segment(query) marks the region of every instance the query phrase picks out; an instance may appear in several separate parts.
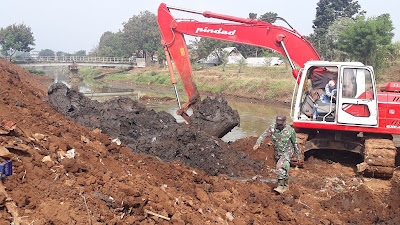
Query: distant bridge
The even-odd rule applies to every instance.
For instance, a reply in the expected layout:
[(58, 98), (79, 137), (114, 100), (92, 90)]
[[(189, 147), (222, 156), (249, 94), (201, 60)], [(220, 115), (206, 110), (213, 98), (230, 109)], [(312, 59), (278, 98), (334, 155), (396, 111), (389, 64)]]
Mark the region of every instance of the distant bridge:
[(40, 56), (38, 57), (20, 57), (13, 59), (13, 63), (17, 64), (23, 67), (35, 67), (58, 66), (68, 66), (75, 62), (79, 66), (83, 66), (106, 67), (133, 67), (137, 65), (137, 59), (134, 57), (129, 58), (115, 57), (103, 57), (81, 56)]

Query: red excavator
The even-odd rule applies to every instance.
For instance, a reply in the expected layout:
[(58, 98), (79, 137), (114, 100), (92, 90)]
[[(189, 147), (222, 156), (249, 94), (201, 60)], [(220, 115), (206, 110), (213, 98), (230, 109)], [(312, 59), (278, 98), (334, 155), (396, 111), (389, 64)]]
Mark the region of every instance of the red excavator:
[[(291, 107), (291, 118), (304, 152), (313, 149), (332, 149), (349, 151), (357, 153), (363, 156), (364, 162), (357, 165), (358, 171), (366, 175), (378, 177), (391, 177), (394, 171), (395, 165), (396, 148), (393, 142), (393, 134), (400, 134), (400, 82), (391, 82), (378, 92), (375, 82), (373, 67), (357, 62), (334, 62), (322, 61), (312, 44), (296, 31), (283, 18), (276, 18), (285, 21), (289, 28), (278, 26), (256, 19), (248, 19), (214, 13), (208, 11), (200, 12), (168, 6), (162, 2), (158, 10), (158, 22), (162, 36), (162, 41), (172, 81), (174, 85), (179, 105), (178, 113), (188, 121), (187, 109), (195, 107), (199, 103), (200, 97), (193, 79), (192, 70), (184, 35), (188, 35), (222, 40), (262, 47), (276, 51), (287, 57), (292, 69), (292, 73), (296, 81), (294, 89)], [(225, 23), (201, 22), (191, 19), (175, 19), (171, 14), (170, 10), (174, 10), (201, 15), (207, 18), (220, 19)], [(182, 108), (180, 104), (171, 59), (171, 57), (177, 69), (189, 100)], [(326, 86), (331, 79), (335, 84), (335, 93), (329, 97), (324, 95)]]

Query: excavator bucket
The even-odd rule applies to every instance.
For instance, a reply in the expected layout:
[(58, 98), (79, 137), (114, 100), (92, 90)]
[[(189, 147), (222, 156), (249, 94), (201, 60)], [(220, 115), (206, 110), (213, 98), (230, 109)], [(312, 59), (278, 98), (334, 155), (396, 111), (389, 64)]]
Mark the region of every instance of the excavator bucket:
[(194, 113), (190, 117), (190, 124), (196, 127), (201, 130), (203, 130), (209, 134), (221, 138), (224, 136), (234, 128), (240, 124), (240, 118), (238, 112), (234, 110), (228, 105), (226, 100), (220, 96), (215, 97), (217, 98), (213, 98), (208, 97), (203, 100), (194, 111)]

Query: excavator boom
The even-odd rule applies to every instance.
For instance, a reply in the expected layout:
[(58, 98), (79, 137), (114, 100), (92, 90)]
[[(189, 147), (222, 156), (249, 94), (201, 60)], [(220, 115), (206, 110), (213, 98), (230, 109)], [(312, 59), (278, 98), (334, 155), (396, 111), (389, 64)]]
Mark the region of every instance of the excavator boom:
[[(303, 67), (306, 62), (312, 60), (320, 60), (319, 55), (310, 43), (302, 36), (294, 30), (279, 26), (274, 25), (257, 19), (248, 19), (219, 14), (207, 11), (202, 13), (175, 8), (169, 8), (163, 3), (159, 6), (158, 13), (158, 22), (162, 36), (162, 40), (168, 60), (170, 55), (178, 71), (184, 88), (189, 99), (188, 104), (182, 108), (180, 113), (185, 115), (186, 107), (195, 106), (200, 98), (195, 84), (193, 80), (192, 70), (187, 47), (185, 42), (184, 35), (188, 35), (209, 38), (262, 47), (276, 51), (286, 56), (291, 64), (293, 71), (295, 67), (292, 62), (296, 63), (299, 67)], [(235, 23), (213, 23), (201, 22), (189, 19), (175, 19), (171, 14), (170, 9), (178, 10), (190, 13), (200, 14), (207, 18), (213, 18)], [(172, 70), (170, 70), (172, 83), (176, 82)], [(292, 73), (297, 78), (297, 71)], [(296, 51), (288, 51), (288, 49), (296, 49)]]

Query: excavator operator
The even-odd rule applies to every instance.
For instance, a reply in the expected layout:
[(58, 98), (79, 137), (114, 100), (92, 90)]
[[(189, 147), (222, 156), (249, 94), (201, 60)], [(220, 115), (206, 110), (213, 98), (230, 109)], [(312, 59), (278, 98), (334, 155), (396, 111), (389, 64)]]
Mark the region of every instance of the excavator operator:
[(336, 86), (336, 82), (335, 80), (331, 80), (326, 84), (325, 89), (325, 93), (321, 96), (321, 100), (325, 103), (329, 103), (336, 100), (336, 93), (337, 91)]

